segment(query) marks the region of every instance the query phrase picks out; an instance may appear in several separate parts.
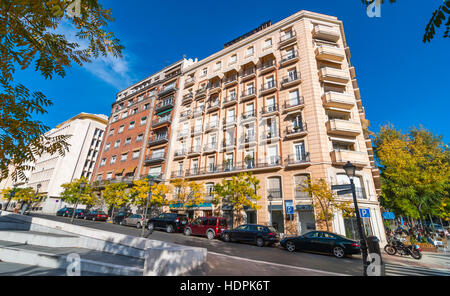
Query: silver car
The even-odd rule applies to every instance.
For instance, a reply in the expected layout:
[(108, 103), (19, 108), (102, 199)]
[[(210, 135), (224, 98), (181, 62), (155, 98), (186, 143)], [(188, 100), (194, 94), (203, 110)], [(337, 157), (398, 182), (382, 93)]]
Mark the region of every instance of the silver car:
[(121, 222), (122, 225), (131, 226), (136, 226), (139, 230), (145, 224), (144, 221), (144, 216), (140, 214), (134, 214), (130, 216), (123, 219)]

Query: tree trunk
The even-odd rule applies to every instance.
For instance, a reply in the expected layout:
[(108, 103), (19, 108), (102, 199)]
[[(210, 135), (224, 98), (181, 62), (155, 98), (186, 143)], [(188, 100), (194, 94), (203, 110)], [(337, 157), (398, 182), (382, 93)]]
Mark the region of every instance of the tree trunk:
[(421, 210), (421, 205), (419, 205), (418, 209), (420, 220), (421, 227), (424, 232), (425, 232), (425, 230), (423, 222), (423, 218)]
[(113, 204), (113, 206), (111, 214), (111, 220), (113, 220), (114, 216), (115, 204)]

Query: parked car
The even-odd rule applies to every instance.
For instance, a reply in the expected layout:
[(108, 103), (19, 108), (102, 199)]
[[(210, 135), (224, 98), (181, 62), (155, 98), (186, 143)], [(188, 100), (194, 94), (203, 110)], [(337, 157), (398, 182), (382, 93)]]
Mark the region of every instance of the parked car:
[(56, 215), (59, 216), (67, 217), (71, 217), (73, 212), (74, 208), (65, 207), (63, 208), (62, 208), (56, 212)]
[(173, 213), (163, 213), (155, 217), (148, 220), (148, 230), (159, 229), (165, 229), (168, 233), (175, 232), (183, 232), (184, 228), (188, 221), (187, 216), (185, 215)]
[(84, 219), (85, 215), (89, 212), (87, 209), (77, 209), (75, 212), (75, 218), (80, 219)]
[(287, 237), (281, 240), (280, 245), (287, 250), (291, 252), (298, 251), (307, 251), (323, 253), (330, 253), (338, 258), (342, 258), (347, 255), (360, 254), (361, 250), (358, 242), (355, 241), (334, 233), (323, 231), (312, 231), (296, 237)]
[(222, 231), (221, 237), (224, 241), (229, 242), (233, 241), (242, 242), (255, 243), (257, 246), (262, 247), (266, 245), (272, 245), (279, 242), (280, 237), (274, 227), (270, 226), (259, 225), (253, 224), (245, 224), (237, 227), (231, 230), (226, 230)]
[(144, 221), (144, 215), (138, 214), (133, 214), (123, 219), (120, 223), (122, 225), (131, 226), (135, 226), (139, 229), (146, 225), (146, 224)]
[(108, 219), (108, 215), (104, 212), (100, 210), (94, 210), (90, 211), (86, 214), (85, 214), (84, 218), (85, 220), (100, 221), (105, 221)]
[(227, 222), (226, 218), (220, 217), (201, 217), (190, 223), (187, 224), (184, 230), (184, 234), (188, 236), (193, 235), (205, 236), (209, 239), (212, 239), (216, 237), (220, 237), (222, 231), (227, 230)]
[(122, 211), (120, 212), (116, 215), (114, 216), (113, 221), (114, 224), (122, 224), (121, 222), (127, 217), (131, 216), (133, 214), (130, 212), (126, 212)]

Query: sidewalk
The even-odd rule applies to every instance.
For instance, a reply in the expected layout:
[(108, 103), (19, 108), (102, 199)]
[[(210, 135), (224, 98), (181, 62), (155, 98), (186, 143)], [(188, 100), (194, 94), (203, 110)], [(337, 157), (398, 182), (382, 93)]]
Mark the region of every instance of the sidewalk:
[(437, 253), (429, 252), (423, 252), (420, 260), (415, 259), (410, 256), (401, 256), (397, 254), (393, 256), (389, 255), (383, 251), (382, 254), (383, 261), (387, 262), (416, 267), (420, 267), (432, 269), (436, 269), (445, 271), (450, 272), (450, 252), (441, 252)]

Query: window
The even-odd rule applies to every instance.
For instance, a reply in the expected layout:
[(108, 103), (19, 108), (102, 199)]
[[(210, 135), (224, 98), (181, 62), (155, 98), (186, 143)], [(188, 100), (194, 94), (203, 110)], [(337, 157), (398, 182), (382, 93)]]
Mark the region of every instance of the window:
[(131, 137), (130, 137), (126, 139), (124, 144), (127, 145), (131, 144)]
[(102, 174), (98, 174), (100, 175), (97, 175), (97, 180), (99, 183), (102, 179)]
[(127, 160), (128, 153), (123, 154), (121, 156), (121, 160), (119, 161), (123, 162)]
[(148, 103), (144, 105), (143, 110), (145, 110), (149, 109), (150, 105), (149, 103)]
[(282, 198), (281, 183), (281, 177), (269, 177), (268, 180), (268, 195), (273, 195), (271, 196), (275, 199), (279, 199)]
[(127, 112), (123, 112), (125, 113), (122, 113), (121, 119), (123, 119), (127, 117)]
[(144, 99), (144, 95), (142, 95), (138, 97), (138, 102), (140, 102)]
[(112, 178), (112, 172), (108, 173), (107, 174), (106, 179), (109, 180), (113, 179)]
[(116, 156), (112, 156), (110, 162), (110, 164), (115, 164), (116, 160)]
[(165, 150), (165, 148), (160, 148), (162, 149), (157, 149), (152, 151), (152, 158), (164, 158)]
[(128, 101), (128, 106), (131, 106), (133, 103), (133, 99), (132, 99)]
[(139, 134), (136, 138), (136, 142), (139, 142), (143, 140), (143, 134)]
[(124, 125), (123, 125), (119, 127), (118, 134), (122, 133), (124, 130)]
[(202, 71), (201, 75), (202, 77), (207, 75), (208, 71), (207, 68), (203, 68)]
[(289, 92), (289, 102), (290, 106), (294, 106), (299, 105), (300, 101), (299, 92), (298, 90), (294, 90), (294, 91)]
[(266, 41), (265, 39), (264, 48), (268, 48), (272, 46), (272, 39), (267, 39)]
[(332, 141), (333, 150), (340, 151), (340, 150), (347, 151), (355, 151), (355, 143), (353, 142), (335, 141)]
[(116, 148), (120, 147), (120, 140), (117, 140), (114, 145), (114, 148)]
[(132, 158), (133, 159), (135, 159), (139, 157), (140, 152), (138, 149), (137, 151), (133, 151)]
[(301, 190), (309, 183), (307, 183), (310, 178), (310, 176), (308, 175), (298, 175), (294, 177), (295, 198), (301, 199), (305, 198), (309, 199), (310, 197), (308, 193)]
[(130, 122), (128, 130), (129, 129), (133, 129), (135, 126), (135, 121), (131, 121), (133, 122)]
[[(353, 180), (355, 187), (356, 195), (358, 199), (364, 199), (366, 198), (365, 191), (363, 186), (362, 177), (358, 176), (354, 176)], [(348, 184), (351, 182), (346, 174), (337, 174), (336, 176), (337, 180), (337, 184), (340, 185)], [(349, 195), (344, 195), (345, 197), (352, 198), (352, 194), (347, 194)]]
[(248, 49), (247, 47), (246, 53), (246, 57), (251, 56), (253, 55), (254, 51), (254, 47), (249, 47)]
[(113, 136), (114, 134), (114, 129), (111, 129), (109, 133), (109, 136)]
[(210, 156), (212, 157), (208, 157), (208, 161), (207, 168), (208, 172), (214, 172), (215, 170), (215, 156)]
[(140, 125), (144, 125), (146, 123), (147, 117), (142, 117), (140, 121)]
[(110, 143), (107, 143), (105, 147), (104, 151), (108, 151), (110, 148)]
[(116, 122), (118, 119), (118, 115), (116, 115), (113, 117), (113, 121), (111, 122)]
[(233, 64), (237, 62), (237, 55), (235, 54), (231, 56), (230, 60), (230, 64)]
[(138, 112), (138, 108), (136, 108), (131, 111), (131, 115), (133, 115), (137, 113)]
[(148, 175), (156, 177), (159, 177), (161, 174), (161, 166), (157, 167), (153, 167), (149, 169)]

